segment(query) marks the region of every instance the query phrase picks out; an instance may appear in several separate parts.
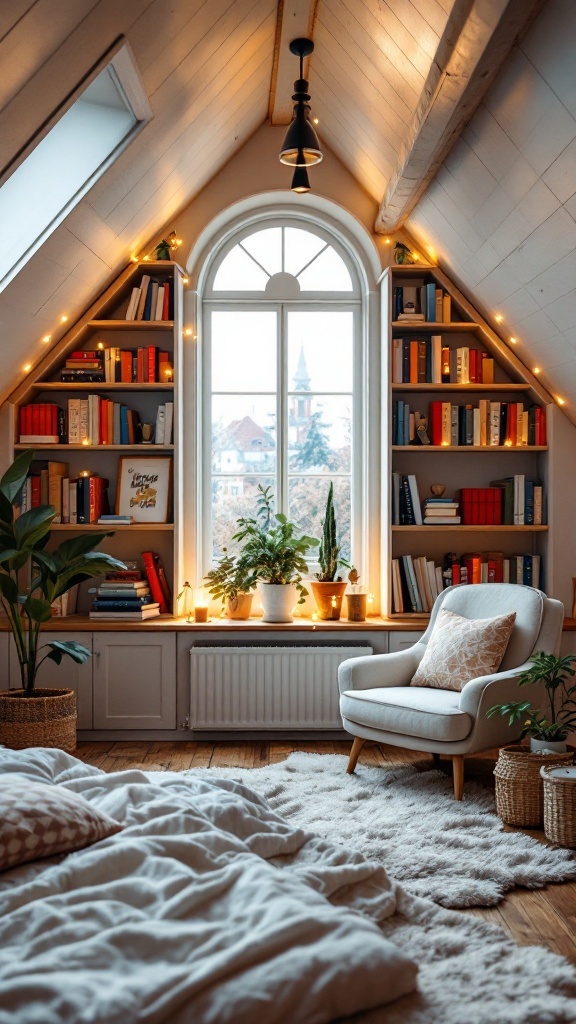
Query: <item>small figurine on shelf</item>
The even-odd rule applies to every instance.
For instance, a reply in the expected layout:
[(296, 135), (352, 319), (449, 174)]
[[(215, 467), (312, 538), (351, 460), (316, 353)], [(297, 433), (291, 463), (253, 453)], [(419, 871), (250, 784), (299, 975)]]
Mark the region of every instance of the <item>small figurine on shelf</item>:
[(394, 257), (395, 263), (399, 265), (402, 264), (410, 265), (416, 262), (413, 252), (403, 242), (396, 242), (394, 248)]
[(171, 231), (167, 238), (160, 241), (155, 248), (154, 253), (155, 259), (158, 261), (168, 261), (172, 259), (171, 250), (177, 248), (181, 241), (176, 238), (176, 231)]

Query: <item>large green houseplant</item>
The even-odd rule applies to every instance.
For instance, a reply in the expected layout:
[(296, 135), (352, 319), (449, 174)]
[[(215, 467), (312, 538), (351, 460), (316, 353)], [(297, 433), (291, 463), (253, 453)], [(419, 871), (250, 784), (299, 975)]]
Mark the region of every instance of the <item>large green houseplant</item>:
[[(0, 480), (0, 601), (13, 637), (20, 671), (21, 689), (0, 693), (0, 742), (10, 746), (57, 745), (59, 729), (46, 724), (52, 711), (58, 721), (67, 723), (65, 730), (68, 744), (72, 744), (71, 714), (62, 712), (72, 709), (75, 724), (75, 696), (73, 692), (41, 689), (36, 686), (37, 673), (44, 660), (50, 659), (59, 665), (65, 657), (82, 664), (90, 655), (90, 650), (75, 641), (50, 640), (40, 644), (42, 627), (51, 617), (52, 602), (77, 584), (124, 565), (110, 555), (93, 550), (109, 534), (95, 532), (66, 540), (49, 553), (46, 549), (51, 536), (50, 531), (56, 512), (51, 505), (41, 505), (16, 516), (16, 504), (34, 457), (34, 451), (26, 450), (19, 454)], [(71, 694), (71, 699), (62, 701), (60, 697)]]
[(536, 685), (544, 688), (548, 708), (535, 707), (531, 700), (511, 702), (494, 706), (487, 711), (487, 718), (498, 714), (509, 717), (509, 726), (522, 722), (521, 738), (529, 737), (532, 751), (546, 748), (561, 752), (566, 751), (566, 740), (570, 732), (576, 730), (576, 683), (571, 681), (576, 674), (576, 655), (570, 654), (562, 658), (541, 651), (531, 656), (532, 667), (521, 674), (518, 679), (518, 686)]
[(317, 606), (319, 618), (323, 620), (336, 620), (340, 618), (342, 601), (347, 584), (338, 573), (340, 567), (350, 568), (349, 563), (340, 556), (341, 546), (338, 540), (334, 505), (333, 482), (331, 481), (329, 487), (322, 526), (322, 537), (320, 541), (318, 560), (320, 569), (316, 575), (316, 579), (311, 581), (311, 586)]
[(301, 604), (308, 592), (302, 581), (309, 569), (305, 557), (310, 549), (318, 545), (319, 540), (302, 533), (298, 526), (281, 513), (274, 513), (272, 507), (273, 498), (270, 487), (260, 486), (255, 517), (241, 517), (237, 522), (239, 528), (232, 539), (241, 545), (237, 564), (249, 587), (260, 584), (264, 614), (263, 621), (274, 622), (292, 622), (291, 610), (296, 603)]

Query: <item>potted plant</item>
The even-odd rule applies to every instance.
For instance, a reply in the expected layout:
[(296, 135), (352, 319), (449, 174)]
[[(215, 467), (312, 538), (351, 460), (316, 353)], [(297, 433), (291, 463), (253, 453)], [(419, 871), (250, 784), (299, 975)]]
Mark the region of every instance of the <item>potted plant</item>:
[(317, 606), (319, 618), (323, 620), (336, 620), (340, 619), (342, 601), (347, 584), (341, 576), (337, 575), (339, 566), (350, 568), (349, 563), (340, 557), (340, 546), (337, 539), (336, 523), (333, 499), (333, 483), (330, 482), (326, 504), (324, 518), (322, 522), (323, 531), (319, 549), (319, 558), (320, 570), (316, 575), (316, 579), (310, 582)]
[(549, 707), (548, 718), (545, 710), (534, 706), (530, 700), (513, 702), (492, 707), (487, 713), (487, 718), (497, 714), (508, 715), (510, 726), (522, 720), (523, 724), (521, 739), (530, 736), (530, 747), (532, 751), (546, 750), (561, 753), (566, 752), (566, 740), (569, 733), (576, 728), (576, 683), (570, 684), (570, 680), (576, 673), (575, 667), (576, 655), (571, 654), (561, 658), (540, 651), (528, 659), (533, 662), (533, 666), (518, 677), (518, 686), (537, 685), (544, 688)]
[(236, 557), (223, 548), (223, 552), (216, 565), (205, 577), (205, 581), (209, 584), (209, 593), (216, 598), (220, 598), (225, 608), (226, 617), (230, 619), (249, 619), (253, 595), (250, 590), (252, 576), (251, 571), (240, 565)]
[(302, 582), (303, 575), (309, 570), (304, 556), (312, 548), (319, 544), (318, 540), (301, 533), (298, 526), (281, 513), (273, 513), (270, 489), (259, 484), (256, 517), (241, 517), (237, 522), (239, 527), (233, 539), (242, 545), (237, 565), (245, 580), (246, 588), (260, 583), (265, 622), (293, 622), (292, 609), (296, 603), (301, 604), (308, 592)]
[(15, 502), (25, 482), (35, 452), (28, 450), (20, 453), (0, 480), (0, 600), (13, 636), (20, 669), (21, 688), (0, 693), (0, 743), (15, 749), (31, 746), (55, 746), (73, 753), (76, 745), (76, 698), (73, 690), (40, 688), (36, 686), (38, 670), (46, 658), (60, 664), (65, 656), (81, 664), (90, 656), (90, 651), (75, 641), (49, 641), (40, 645), (42, 627), (51, 617), (52, 602), (80, 582), (96, 577), (109, 569), (124, 568), (123, 564), (109, 555), (93, 550), (108, 533), (93, 533), (66, 540), (49, 554), (46, 550), (55, 513), (53, 506), (45, 505), (33, 508), (15, 518)]

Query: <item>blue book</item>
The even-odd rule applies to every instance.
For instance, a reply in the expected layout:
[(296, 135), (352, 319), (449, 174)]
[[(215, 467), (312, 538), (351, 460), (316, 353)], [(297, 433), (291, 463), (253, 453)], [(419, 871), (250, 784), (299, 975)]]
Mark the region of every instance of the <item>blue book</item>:
[(525, 507), (524, 511), (525, 517), (524, 519), (525, 525), (534, 525), (534, 482), (526, 480), (524, 487), (524, 493)]
[(152, 294), (153, 290), (152, 285), (156, 279), (151, 279), (148, 286), (142, 319), (149, 321), (156, 318), (151, 315), (152, 305)]
[(404, 409), (404, 438), (403, 443), (408, 446), (410, 442), (410, 406), (405, 402)]
[(100, 595), (92, 604), (92, 610), (97, 611), (137, 611), (143, 606), (153, 603), (151, 596), (146, 596), (142, 598), (120, 599), (116, 597), (105, 599)]
[(404, 414), (405, 404), (401, 399), (398, 402), (397, 429), (397, 444), (402, 445), (404, 444)]
[(434, 281), (426, 285), (426, 309), (425, 313), (427, 322), (436, 322), (436, 286)]

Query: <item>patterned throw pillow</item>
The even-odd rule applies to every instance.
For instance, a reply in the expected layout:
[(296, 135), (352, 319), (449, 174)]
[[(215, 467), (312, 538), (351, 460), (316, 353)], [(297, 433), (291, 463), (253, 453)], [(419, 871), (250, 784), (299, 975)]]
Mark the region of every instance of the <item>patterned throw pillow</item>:
[(0, 871), (32, 861), (62, 853), (68, 853), (90, 845), (121, 830), (122, 826), (98, 810), (77, 794), (57, 786), (27, 781), (15, 776), (3, 775), (0, 782)]
[(468, 619), (445, 609), (440, 609), (423, 658), (409, 685), (460, 691), (466, 683), (478, 677), (495, 672), (501, 663), (513, 629), (516, 613), (483, 619)]

